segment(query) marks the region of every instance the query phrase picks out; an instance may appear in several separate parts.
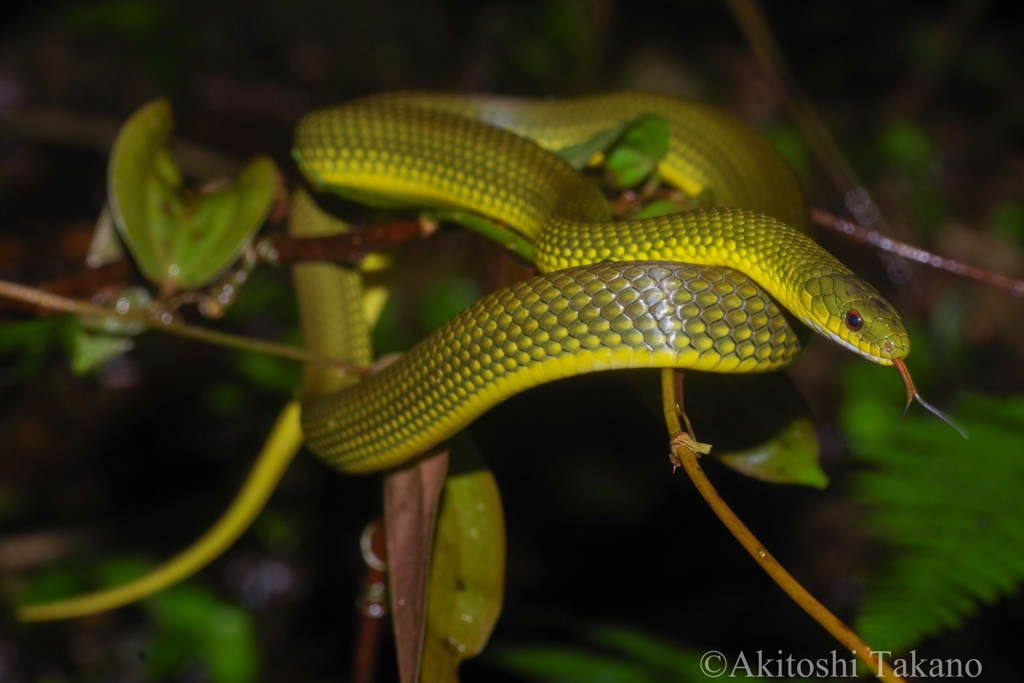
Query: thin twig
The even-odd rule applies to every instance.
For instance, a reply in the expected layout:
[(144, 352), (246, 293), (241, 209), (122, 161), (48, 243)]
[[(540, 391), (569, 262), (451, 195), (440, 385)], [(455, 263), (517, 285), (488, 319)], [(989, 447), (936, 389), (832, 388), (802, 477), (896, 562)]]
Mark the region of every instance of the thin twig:
[[(69, 296), (85, 293), (94, 293), (110, 286), (115, 286), (122, 282), (129, 273), (129, 266), (127, 261), (119, 260), (94, 268), (86, 268), (42, 282), (36, 286), (39, 290), (58, 295)], [(0, 300), (0, 310), (40, 310), (36, 307), (20, 300), (10, 299)]]
[(362, 594), (358, 602), (360, 621), (353, 659), (350, 679), (351, 683), (372, 683), (375, 679), (377, 659), (380, 646), (381, 622), (387, 613), (387, 582), (386, 547), (383, 518), (378, 517), (367, 528), (361, 541), (364, 559), (367, 566), (367, 571)]
[(68, 313), (85, 317), (111, 318), (121, 322), (135, 322), (150, 328), (178, 336), (236, 349), (257, 352), (305, 363), (335, 368), (362, 376), (372, 375), (369, 369), (340, 360), (334, 360), (310, 354), (301, 349), (286, 345), (259, 340), (178, 322), (168, 312), (157, 318), (146, 312), (132, 312), (120, 313), (114, 309), (66, 297), (15, 283), (0, 281), (0, 296), (24, 302), (52, 312)]
[(668, 428), (670, 432), (674, 465), (682, 466), (702, 496), (722, 522), (768, 575), (802, 608), (845, 647), (865, 663), (881, 680), (902, 681), (879, 653), (875, 653), (863, 640), (807, 591), (765, 548), (735, 514), (714, 488), (698, 463), (698, 456), (688, 445), (696, 442), (694, 435), (683, 430), (679, 420), (674, 384), (674, 370), (662, 369), (662, 400)]
[(857, 241), (874, 247), (879, 250), (894, 254), (904, 258), (1006, 290), (1016, 297), (1024, 296), (1024, 280), (1018, 279), (962, 263), (958, 261), (894, 239), (877, 230), (865, 227), (818, 209), (812, 209), (811, 213), (812, 221), (820, 226), (832, 229)]
[(784, 56), (768, 26), (761, 7), (755, 0), (726, 0), (729, 9), (772, 84), (784, 98), (796, 125), (805, 141), (836, 187), (845, 197), (853, 191), (860, 190), (866, 195), (863, 184), (842, 153), (830, 132), (802, 92), (789, 70)]

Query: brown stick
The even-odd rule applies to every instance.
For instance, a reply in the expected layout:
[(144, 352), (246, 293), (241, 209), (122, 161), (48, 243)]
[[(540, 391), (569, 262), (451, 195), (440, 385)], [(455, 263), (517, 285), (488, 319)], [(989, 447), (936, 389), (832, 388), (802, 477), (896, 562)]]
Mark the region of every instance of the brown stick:
[(818, 209), (813, 209), (811, 213), (812, 221), (821, 226), (831, 229), (848, 236), (858, 242), (870, 245), (879, 250), (894, 254), (904, 258), (1006, 290), (1016, 297), (1024, 296), (1024, 280), (1014, 278), (965, 264), (961, 262), (894, 239), (877, 230), (859, 225)]
[(257, 251), (268, 261), (282, 264), (300, 261), (326, 261), (347, 265), (357, 265), (368, 251), (383, 249), (428, 237), (437, 229), (432, 224), (414, 220), (392, 222), (331, 236), (302, 238), (286, 237), (275, 237), (261, 243)]
[(367, 571), (362, 595), (359, 600), (360, 623), (352, 666), (351, 683), (374, 683), (377, 660), (380, 644), (381, 621), (387, 613), (387, 595), (386, 584), (387, 580), (386, 549), (383, 520), (379, 517), (364, 531), (363, 548), (364, 559), (367, 565)]

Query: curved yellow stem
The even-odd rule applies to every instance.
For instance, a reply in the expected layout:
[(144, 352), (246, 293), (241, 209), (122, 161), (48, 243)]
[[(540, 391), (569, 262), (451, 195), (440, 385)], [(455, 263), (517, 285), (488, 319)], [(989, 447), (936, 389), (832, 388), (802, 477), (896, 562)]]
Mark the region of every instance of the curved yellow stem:
[(674, 369), (661, 369), (663, 408), (670, 434), (671, 453), (670, 460), (674, 467), (682, 467), (711, 509), (737, 540), (769, 576), (791, 599), (871, 670), (879, 680), (903, 683), (903, 678), (897, 676), (891, 665), (815, 598), (769, 552), (731, 509), (704, 473), (693, 445), (704, 446), (695, 441), (687, 419), (687, 431), (683, 430), (679, 420), (679, 414), (674, 377)]
[(112, 609), (144, 598), (183, 580), (205, 566), (225, 551), (250, 525), (262, 509), (302, 443), (302, 434), (299, 421), (300, 404), (294, 400), (284, 408), (254, 466), (233, 503), (217, 522), (197, 541), (177, 555), (145, 575), (124, 585), (64, 600), (18, 607), (16, 617), (22, 621), (56, 620), (84, 616)]

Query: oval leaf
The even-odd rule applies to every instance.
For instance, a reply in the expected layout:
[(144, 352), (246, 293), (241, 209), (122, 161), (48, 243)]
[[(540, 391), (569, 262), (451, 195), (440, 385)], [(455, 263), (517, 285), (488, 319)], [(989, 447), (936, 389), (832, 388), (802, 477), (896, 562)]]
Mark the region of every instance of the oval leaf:
[(181, 177), (165, 146), (172, 127), (172, 116), (169, 101), (161, 98), (144, 106), (131, 116), (121, 129), (113, 147), (108, 172), (108, 199), (113, 220), (133, 257), (147, 279), (159, 283), (167, 278), (168, 255), (165, 250), (166, 236), (170, 227), (180, 223), (181, 207)]
[(718, 455), (718, 459), (727, 466), (750, 477), (773, 483), (800, 484), (822, 489), (827, 487), (829, 480), (818, 461), (818, 443), (813, 421), (802, 417), (794, 420), (767, 442), (751, 449)]
[(452, 471), (444, 487), (431, 564), (426, 634), (421, 667), (421, 681), (457, 681), (457, 668), (462, 660), (476, 655), (483, 649), (499, 616), (502, 604), (505, 560), (505, 542), (504, 521), (499, 491), (493, 476), (476, 455), (463, 448), (453, 450)]
[(176, 279), (182, 289), (192, 289), (206, 284), (229, 266), (249, 243), (266, 218), (273, 204), (277, 181), (277, 169), (270, 157), (262, 156), (253, 160), (242, 170), (233, 186), (199, 195), (195, 201), (186, 207), (186, 219), (181, 232), (173, 238), (173, 262), (178, 268)]

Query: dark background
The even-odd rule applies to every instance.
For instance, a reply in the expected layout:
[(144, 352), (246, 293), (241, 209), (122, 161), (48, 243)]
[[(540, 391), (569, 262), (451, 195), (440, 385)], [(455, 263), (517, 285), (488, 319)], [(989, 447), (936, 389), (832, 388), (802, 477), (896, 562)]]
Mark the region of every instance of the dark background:
[[(5, 3), (0, 41), (0, 278), (32, 283), (77, 270), (91, 225), (105, 200), (107, 132), (147, 100), (164, 94), (173, 100), (179, 135), (235, 159), (270, 152), (293, 181), (299, 178), (288, 152), (292, 126), (304, 110), (371, 92), (409, 88), (486, 91), (537, 96), (579, 94), (626, 87), (653, 88), (713, 101), (775, 137), (791, 132), (783, 95), (773, 90), (724, 6), (714, 2), (478, 2), (154, 2), (119, 0), (107, 2)], [(663, 425), (634, 385), (655, 386), (653, 377), (592, 377), (560, 383), (511, 400), (479, 421), (471, 432), (495, 471), (505, 502), (509, 536), (507, 605), (492, 642), (572, 642), (583, 623), (617, 622), (697, 649), (763, 650), (818, 658), (837, 646), (763, 575), (721, 526), (682, 475), (668, 476)], [(236, 489), (287, 393), (288, 371), (256, 384), (232, 352), (150, 334), (139, 339), (136, 350), (86, 379), (74, 377), (60, 353), (45, 351), (33, 371), (0, 373), (0, 531), (0, 574), (9, 595), (49, 563), (74, 567), (112, 554), (166, 558), (205, 529)], [(1021, 273), (1021, 249), (994, 229), (997, 213), (1024, 199), (1023, 6), (1014, 2), (766, 2), (770, 24), (801, 86), (875, 194), (895, 234), (1004, 273)], [(357, 618), (353, 606), (362, 570), (356, 539), (380, 504), (377, 478), (342, 479), (305, 454), (291, 468), (269, 511), (284, 536), (255, 531), (194, 580), (229, 602), (248, 602), (254, 613), (264, 680), (341, 680), (348, 670)], [(851, 467), (836, 420), (842, 364), (860, 361), (817, 341), (789, 374), (819, 426), (823, 465), (834, 481), (826, 491), (762, 484), (711, 464), (710, 476), (769, 549), (844, 619), (855, 613), (861, 578), (879, 551), (861, 532), (847, 486)], [(923, 325), (943, 316), (946, 306), (967, 306), (954, 333), (969, 360), (946, 373), (944, 403), (959, 389), (1006, 393), (1022, 387), (1021, 304), (1005, 294), (920, 269), (895, 270), (868, 250), (826, 234), (825, 244)], [(143, 680), (139, 662), (153, 627), (140, 607), (98, 617), (26, 628), (0, 615), (0, 681)], [(986, 609), (962, 630), (927, 642), (923, 652), (983, 660), (986, 672), (1015, 671), (1023, 604), (1014, 599)], [(881, 166), (870, 152), (882, 129), (898, 119), (914, 122), (938, 150), (927, 175), (933, 203), (917, 204), (916, 179)], [(470, 237), (452, 231), (406, 255), (413, 289), (440, 273), (463, 272), (486, 284), (491, 254)], [(257, 277), (255, 299), (230, 317), (227, 326), (253, 336), (294, 339), (295, 316), (284, 271)], [(805, 178), (813, 204), (838, 212), (842, 198), (813, 165)], [(422, 334), (418, 299), (406, 295), (391, 347)], [(496, 680), (486, 661), (465, 666), (464, 680)], [(51, 127), (37, 112), (65, 114), (71, 123)], [(170, 680), (204, 680), (201, 670), (184, 668)], [(50, 542), (40, 554), (25, 543)], [(896, 379), (878, 391), (900, 392)]]

